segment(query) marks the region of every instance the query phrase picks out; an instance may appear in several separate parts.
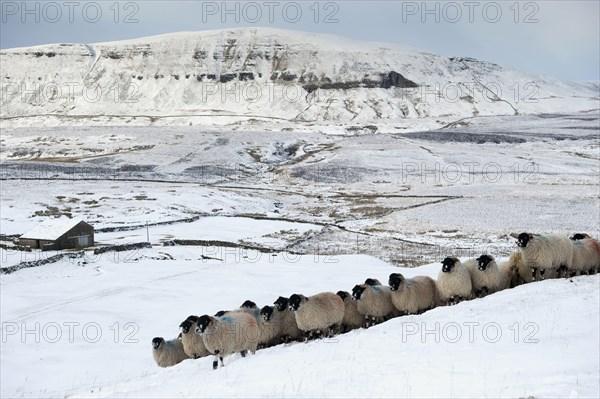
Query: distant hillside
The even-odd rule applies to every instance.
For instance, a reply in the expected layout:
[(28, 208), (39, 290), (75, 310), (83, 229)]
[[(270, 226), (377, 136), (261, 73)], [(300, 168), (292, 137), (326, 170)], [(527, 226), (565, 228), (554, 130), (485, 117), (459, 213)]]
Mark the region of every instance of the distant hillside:
[(4, 50), (0, 52), (2, 92), (1, 119), (3, 126), (57, 125), (148, 124), (227, 126), (251, 125), (268, 127), (275, 120), (280, 126), (336, 125), (365, 127), (366, 131), (376, 131), (378, 124), (393, 129), (435, 128), (460, 118), (482, 115), (509, 115), (517, 113), (568, 112), (586, 111), (598, 107), (598, 84), (580, 84), (539, 77), (470, 58), (440, 56), (394, 45), (353, 41), (334, 36), (263, 28), (245, 28), (213, 31), (177, 33), (126, 41), (92, 44), (61, 44)]

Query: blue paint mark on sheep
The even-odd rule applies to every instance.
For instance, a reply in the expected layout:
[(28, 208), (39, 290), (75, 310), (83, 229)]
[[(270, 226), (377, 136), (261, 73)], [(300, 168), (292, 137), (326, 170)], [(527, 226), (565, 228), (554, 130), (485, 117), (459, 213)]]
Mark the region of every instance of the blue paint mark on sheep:
[(370, 286), (373, 290), (377, 292), (381, 291), (381, 287), (380, 286), (372, 285), (374, 286)]
[(224, 322), (231, 323), (233, 322), (233, 319), (229, 316), (223, 316), (219, 319)]

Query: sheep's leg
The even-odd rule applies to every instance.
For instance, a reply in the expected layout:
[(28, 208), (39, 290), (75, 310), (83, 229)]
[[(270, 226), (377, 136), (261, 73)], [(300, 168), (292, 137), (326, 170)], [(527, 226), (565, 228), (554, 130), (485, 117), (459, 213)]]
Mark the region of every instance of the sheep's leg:
[(216, 370), (218, 367), (218, 360), (219, 356), (217, 355), (214, 356), (213, 365), (213, 370)]
[(557, 273), (557, 277), (560, 278), (562, 277), (567, 278), (568, 276), (568, 269), (566, 265), (562, 264), (561, 264), (559, 268)]
[(535, 281), (536, 279), (536, 268), (532, 267), (531, 269), (532, 275), (532, 281)]
[(540, 269), (540, 274), (542, 282), (545, 278), (545, 269)]
[(481, 297), (482, 291), (481, 289), (476, 289), (475, 292), (476, 297)]
[(330, 338), (335, 336), (339, 334), (341, 331), (341, 324), (335, 324), (331, 326), (329, 332), (329, 336)]
[(243, 359), (244, 358), (245, 358), (247, 354), (247, 351), (245, 350), (241, 351), (240, 353)]
[(578, 273), (574, 270), (572, 270), (570, 274), (571, 279), (572, 278), (576, 276), (577, 274)]
[(223, 356), (219, 356), (219, 360), (222, 368), (223, 366), (224, 368)]
[(309, 331), (305, 331), (304, 333), (303, 331), (304, 338), (304, 342), (308, 342), (309, 338), (310, 340), (311, 332)]
[(489, 289), (488, 287), (484, 287), (483, 286), (482, 291), (485, 291), (485, 295), (486, 297), (489, 293)]

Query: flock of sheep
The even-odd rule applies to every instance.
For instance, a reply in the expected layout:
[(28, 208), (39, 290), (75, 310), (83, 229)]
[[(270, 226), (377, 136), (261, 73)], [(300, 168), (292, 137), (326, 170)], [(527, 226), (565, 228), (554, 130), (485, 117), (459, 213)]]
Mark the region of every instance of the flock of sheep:
[(321, 293), (308, 297), (299, 294), (278, 298), (272, 306), (265, 306), (260, 310), (253, 301), (245, 301), (239, 309), (219, 312), (213, 316), (190, 316), (180, 324), (181, 334), (175, 339), (166, 341), (160, 337), (152, 339), (154, 361), (161, 367), (172, 366), (188, 358), (197, 358), (214, 355), (213, 368), (217, 368), (225, 356), (239, 352), (244, 358), (249, 351), (254, 353), (257, 349), (290, 342), (335, 335), (359, 328), (365, 328), (402, 315), (419, 314), (440, 305), (452, 305), (464, 300), (479, 297), (539, 279), (566, 277), (600, 272), (600, 243), (586, 234), (576, 234), (570, 238), (558, 236), (547, 236), (522, 233), (517, 238), (518, 250), (508, 260), (498, 265), (493, 257), (486, 254), (463, 263), (457, 257), (448, 257), (443, 260), (437, 281), (425, 276), (419, 276), (409, 279), (398, 273), (391, 273), (386, 287), (376, 279), (368, 278), (364, 284), (354, 286), (351, 294), (345, 291)]

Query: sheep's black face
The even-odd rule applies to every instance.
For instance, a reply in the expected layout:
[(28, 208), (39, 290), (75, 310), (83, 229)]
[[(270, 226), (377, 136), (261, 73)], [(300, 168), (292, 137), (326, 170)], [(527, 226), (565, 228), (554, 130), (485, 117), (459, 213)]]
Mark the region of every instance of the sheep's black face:
[(254, 301), (246, 300), (241, 306), (241, 308), (246, 308), (253, 309), (257, 307), (256, 303), (252, 302)]
[(295, 294), (291, 296), (289, 300), (289, 309), (293, 311), (297, 311), (302, 301), (302, 297), (298, 294)]
[(587, 238), (588, 238), (587, 234), (586, 234), (579, 233), (575, 234), (569, 239), (574, 240), (581, 240)]
[(484, 271), (493, 260), (493, 259), (491, 256), (487, 255), (481, 255), (480, 257), (476, 259), (478, 263), (478, 269)]
[(217, 314), (216, 312), (214, 316), (217, 317), (223, 317), (221, 316), (225, 315), (226, 311), (225, 310), (221, 310), (217, 312)]
[(526, 248), (528, 244), (532, 237), (530, 234), (526, 233), (520, 233), (517, 239), (517, 243), (518, 247), (522, 248)]
[(390, 287), (392, 291), (397, 291), (400, 287), (400, 286), (404, 281), (404, 279), (402, 275), (398, 273), (391, 273), (389, 277), (388, 284)]
[(456, 260), (452, 258), (448, 257), (442, 261), (442, 271), (446, 273), (449, 272), (451, 272), (455, 265)]
[(270, 306), (265, 306), (261, 309), (260, 314), (263, 318), (265, 321), (269, 321), (271, 319), (274, 308)]
[(370, 278), (366, 279), (364, 284), (371, 286), (381, 285), (381, 284), (378, 280)]
[(344, 300), (349, 296), (349, 293), (345, 291), (338, 291), (336, 294), (341, 298)]
[(186, 320), (193, 322), (191, 323), (196, 323), (199, 318), (199, 317), (194, 315), (190, 315)]
[(180, 326), (182, 333), (188, 333), (193, 323), (188, 319), (181, 323)]
[(360, 300), (361, 296), (365, 289), (365, 287), (358, 285), (357, 285), (353, 288), (352, 293), (352, 297), (356, 300)]
[(159, 337), (157, 337), (152, 340), (152, 345), (153, 349), (158, 349), (160, 346), (164, 341), (164, 339)]
[(283, 311), (288, 308), (288, 304), (289, 300), (287, 298), (280, 296), (274, 303), (275, 306), (278, 311)]
[(206, 315), (202, 316), (198, 319), (197, 324), (196, 333), (203, 333), (210, 324), (211, 320), (210, 316)]

